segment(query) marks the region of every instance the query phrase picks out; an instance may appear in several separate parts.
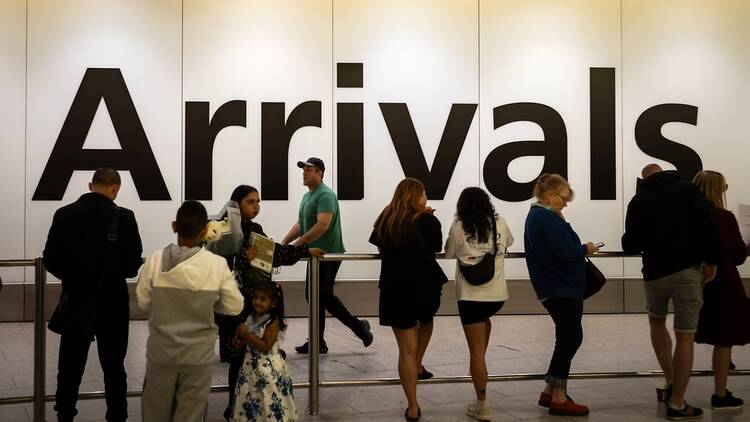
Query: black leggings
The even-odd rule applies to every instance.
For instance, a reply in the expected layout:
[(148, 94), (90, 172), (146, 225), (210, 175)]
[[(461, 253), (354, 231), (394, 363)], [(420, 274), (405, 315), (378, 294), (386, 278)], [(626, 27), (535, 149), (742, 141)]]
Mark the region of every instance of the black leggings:
[(581, 324), (583, 307), (583, 299), (557, 298), (549, 298), (542, 302), (555, 324), (555, 347), (547, 373), (546, 381), (559, 388), (565, 388), (569, 374), (572, 360), (583, 341), (583, 333)]

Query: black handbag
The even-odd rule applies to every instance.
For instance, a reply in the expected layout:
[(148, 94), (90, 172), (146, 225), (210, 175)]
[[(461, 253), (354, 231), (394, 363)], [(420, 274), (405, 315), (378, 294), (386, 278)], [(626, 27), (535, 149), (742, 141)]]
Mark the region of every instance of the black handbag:
[(490, 281), (494, 277), (495, 271), (495, 259), (497, 252), (497, 237), (496, 222), (493, 217), (492, 225), (493, 252), (484, 255), (481, 261), (473, 265), (465, 265), (458, 260), (459, 270), (467, 282), (474, 286), (480, 286)]
[(606, 278), (603, 274), (593, 263), (587, 256), (585, 259), (585, 284), (584, 299), (586, 299), (600, 291), (606, 283)]
[[(47, 326), (50, 331), (61, 335), (70, 327), (75, 327), (81, 330), (84, 335), (93, 337), (93, 327), (98, 300), (94, 299), (83, 301), (73, 306), (69, 295), (63, 290), (60, 295), (57, 305), (51, 316)], [(117, 233), (119, 225), (120, 213), (119, 207), (115, 206), (111, 224), (107, 236), (107, 244), (104, 257), (104, 264), (102, 267), (102, 273), (97, 285), (98, 295), (100, 296), (104, 281), (106, 270), (110, 265), (115, 245), (118, 239)]]

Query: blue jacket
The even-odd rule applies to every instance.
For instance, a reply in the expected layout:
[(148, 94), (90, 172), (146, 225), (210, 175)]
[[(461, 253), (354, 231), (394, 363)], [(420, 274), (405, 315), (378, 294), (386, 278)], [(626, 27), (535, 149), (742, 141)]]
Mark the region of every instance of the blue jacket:
[(585, 258), (587, 250), (569, 224), (554, 211), (538, 204), (532, 204), (526, 220), (524, 238), (526, 261), (533, 287), (539, 299), (558, 297), (565, 298), (582, 299), (585, 288)]

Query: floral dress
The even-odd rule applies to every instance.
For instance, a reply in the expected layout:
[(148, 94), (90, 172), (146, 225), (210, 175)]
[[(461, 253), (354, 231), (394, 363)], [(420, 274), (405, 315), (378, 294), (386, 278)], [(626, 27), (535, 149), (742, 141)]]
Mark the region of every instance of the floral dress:
[[(279, 341), (277, 341), (268, 353), (263, 353), (249, 346), (246, 349), (245, 358), (237, 382), (235, 394), (235, 401), (232, 405), (232, 412), (231, 421), (277, 421), (292, 422), (297, 420), (297, 413), (292, 390), (292, 380), (285, 362), (279, 353)], [(270, 321), (269, 315), (264, 315), (254, 322), (252, 315), (246, 320), (250, 331), (261, 339)]]
[[(234, 270), (239, 289), (244, 298), (244, 306), (242, 312), (237, 316), (231, 316), (215, 314), (215, 320), (219, 328), (219, 341), (220, 361), (225, 362), (241, 361), (244, 355), (244, 350), (235, 349), (232, 343), (237, 326), (246, 320), (252, 311), (252, 298), (254, 287), (257, 283), (271, 280), (271, 275), (252, 267), (245, 256), (244, 251), (248, 246), (250, 234), (254, 232), (265, 236), (262, 226), (250, 220), (243, 220), (242, 224), (243, 238), (243, 243), (241, 248), (233, 257), (229, 258), (229, 266)], [(295, 246), (276, 244), (274, 249), (273, 266), (277, 267), (283, 265), (293, 265), (301, 259), (309, 256), (307, 244)]]

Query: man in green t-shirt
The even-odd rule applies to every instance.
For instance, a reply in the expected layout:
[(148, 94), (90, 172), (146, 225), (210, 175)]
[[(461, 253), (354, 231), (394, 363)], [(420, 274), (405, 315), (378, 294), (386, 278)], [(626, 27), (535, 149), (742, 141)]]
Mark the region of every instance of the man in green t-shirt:
[[(345, 252), (342, 238), (340, 212), (336, 193), (323, 183), (325, 166), (322, 160), (314, 156), (305, 161), (298, 161), (297, 166), (303, 170), (303, 183), (310, 190), (303, 197), (300, 205), (298, 219), (284, 238), (281, 243), (294, 245), (307, 244), (330, 253), (341, 253)], [(334, 283), (341, 261), (320, 262), (319, 269), (320, 315), (320, 353), (327, 353), (328, 349), (324, 337), (326, 310), (350, 329), (362, 340), (365, 348), (372, 343), (373, 339), (368, 320), (354, 318), (334, 292)], [(305, 354), (309, 352), (308, 342), (294, 349), (299, 353)], [(309, 280), (310, 268), (308, 263), (306, 282), (306, 300)]]

